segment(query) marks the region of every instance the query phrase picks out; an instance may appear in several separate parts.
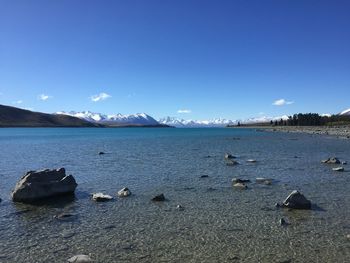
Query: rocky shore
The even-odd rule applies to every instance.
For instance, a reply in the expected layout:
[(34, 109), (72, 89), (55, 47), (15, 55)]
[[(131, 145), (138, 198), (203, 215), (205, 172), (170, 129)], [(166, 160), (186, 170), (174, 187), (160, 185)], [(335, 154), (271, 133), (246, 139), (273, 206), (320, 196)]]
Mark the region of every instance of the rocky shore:
[(334, 136), (340, 138), (344, 138), (349, 139), (350, 137), (350, 126), (337, 126), (333, 127), (321, 126), (277, 126), (273, 127), (269, 126), (270, 127), (253, 127), (255, 128), (259, 131), (278, 132), (299, 133), (304, 133), (316, 135), (323, 135)]

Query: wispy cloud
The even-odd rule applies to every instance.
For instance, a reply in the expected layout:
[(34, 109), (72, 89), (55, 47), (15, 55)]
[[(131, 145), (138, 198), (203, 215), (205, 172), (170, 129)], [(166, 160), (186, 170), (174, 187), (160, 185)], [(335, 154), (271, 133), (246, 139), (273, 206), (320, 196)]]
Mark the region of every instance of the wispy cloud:
[(95, 95), (94, 95), (90, 97), (91, 101), (96, 102), (100, 101), (105, 100), (111, 97), (112, 96), (106, 93), (102, 92), (102, 93)]
[(18, 101), (14, 101), (13, 104), (22, 104), (23, 102), (23, 100), (16, 100)]
[(38, 99), (44, 101), (48, 100), (48, 99), (52, 98), (52, 96), (43, 94), (39, 94), (41, 95), (38, 95)]
[(271, 104), (277, 106), (289, 105), (294, 103), (294, 101), (287, 101), (284, 99), (279, 99), (275, 101)]
[(177, 111), (177, 113), (186, 114), (191, 113), (191, 110), (187, 109), (181, 109)]

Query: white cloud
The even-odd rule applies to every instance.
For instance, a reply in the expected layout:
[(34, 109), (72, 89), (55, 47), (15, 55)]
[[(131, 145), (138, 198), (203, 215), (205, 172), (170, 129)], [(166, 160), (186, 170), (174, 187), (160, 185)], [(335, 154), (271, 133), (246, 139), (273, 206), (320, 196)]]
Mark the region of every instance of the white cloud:
[(49, 99), (53, 97), (48, 95), (43, 94), (39, 94), (41, 95), (38, 95), (38, 99), (44, 101), (48, 100)]
[(18, 101), (14, 101), (13, 104), (22, 104), (24, 102), (21, 100), (16, 100)]
[(289, 105), (295, 103), (292, 101), (287, 101), (284, 99), (279, 99), (275, 101), (271, 104), (277, 106)]
[(106, 93), (102, 92), (102, 93), (95, 95), (94, 95), (90, 97), (91, 101), (96, 102), (100, 101), (105, 100), (111, 97), (112, 96)]
[(177, 113), (186, 114), (191, 113), (191, 110), (185, 109), (181, 109), (177, 111)]

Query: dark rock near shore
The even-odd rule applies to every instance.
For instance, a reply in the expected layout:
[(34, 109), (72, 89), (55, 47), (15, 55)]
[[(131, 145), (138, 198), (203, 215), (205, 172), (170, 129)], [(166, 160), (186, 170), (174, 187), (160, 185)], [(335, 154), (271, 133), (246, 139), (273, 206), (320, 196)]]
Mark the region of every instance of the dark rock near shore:
[(101, 152), (103, 151), (97, 153), (100, 155), (104, 155), (105, 153), (106, 152)]
[(322, 163), (331, 164), (340, 164), (340, 160), (338, 158), (334, 157), (330, 158), (329, 158), (325, 160), (322, 160)]
[(242, 183), (236, 183), (232, 185), (234, 186), (232, 187), (238, 188), (236, 189), (246, 190), (248, 188), (246, 184)]
[(163, 193), (161, 194), (157, 195), (151, 199), (153, 200), (151, 201), (165, 201), (165, 197)]
[(282, 207), (290, 208), (295, 209), (311, 209), (311, 202), (302, 194), (299, 191), (295, 190), (283, 201)]
[(290, 224), (283, 218), (282, 217), (279, 221), (279, 224), (282, 226), (287, 226)]
[(201, 175), (200, 178), (208, 178), (210, 176), (206, 175)]
[(68, 194), (73, 194), (77, 186), (77, 183), (72, 175), (66, 175), (64, 167), (56, 170), (52, 170), (48, 169), (39, 171), (30, 171), (26, 173), (16, 185), (14, 189), (11, 194), (13, 201), (18, 202), (31, 202), (37, 200), (59, 195)]

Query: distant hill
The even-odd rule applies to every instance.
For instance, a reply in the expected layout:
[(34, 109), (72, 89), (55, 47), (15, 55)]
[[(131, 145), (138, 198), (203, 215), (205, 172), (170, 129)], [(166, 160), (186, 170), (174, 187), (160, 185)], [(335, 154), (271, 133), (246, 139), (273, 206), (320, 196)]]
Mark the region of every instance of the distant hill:
[(64, 115), (58, 115), (35, 112), (14, 107), (2, 105), (0, 105), (0, 127), (101, 127), (101, 125), (96, 124), (75, 117)]

